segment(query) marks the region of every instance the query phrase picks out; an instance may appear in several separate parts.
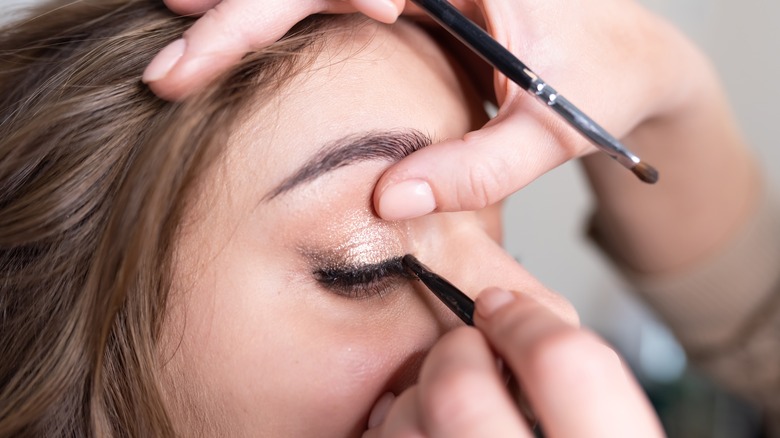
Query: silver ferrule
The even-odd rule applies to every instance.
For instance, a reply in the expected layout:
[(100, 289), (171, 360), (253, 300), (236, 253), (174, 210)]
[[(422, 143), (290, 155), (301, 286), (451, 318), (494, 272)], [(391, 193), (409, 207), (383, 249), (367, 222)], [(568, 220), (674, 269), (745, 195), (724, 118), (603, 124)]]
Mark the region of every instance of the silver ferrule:
[(581, 111), (535, 74), (529, 71), (525, 71), (533, 78), (527, 91), (532, 93), (541, 101), (550, 107), (579, 132), (590, 140), (594, 145), (627, 168), (632, 170), (641, 160), (605, 130)]

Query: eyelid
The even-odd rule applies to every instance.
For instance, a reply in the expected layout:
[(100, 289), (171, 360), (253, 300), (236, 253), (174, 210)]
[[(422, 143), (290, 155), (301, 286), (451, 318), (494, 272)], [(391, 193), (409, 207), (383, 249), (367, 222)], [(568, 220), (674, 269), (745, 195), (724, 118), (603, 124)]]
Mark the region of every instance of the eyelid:
[(320, 268), (314, 271), (313, 274), (318, 283), (329, 291), (346, 297), (362, 299), (374, 296), (381, 296), (395, 286), (394, 282), (403, 279), (410, 279), (414, 278), (405, 268), (401, 261), (401, 257), (396, 257), (375, 264), (355, 266), (344, 265)]

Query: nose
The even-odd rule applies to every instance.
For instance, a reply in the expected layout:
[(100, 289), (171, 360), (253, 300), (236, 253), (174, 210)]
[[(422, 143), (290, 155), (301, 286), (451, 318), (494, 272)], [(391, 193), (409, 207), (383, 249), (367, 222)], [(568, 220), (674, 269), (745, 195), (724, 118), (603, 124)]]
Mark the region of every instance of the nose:
[(483, 289), (492, 286), (499, 287), (527, 295), (543, 304), (571, 324), (578, 325), (579, 319), (575, 310), (569, 301), (559, 294), (550, 290), (528, 272), (494, 240), (481, 224), (474, 212), (460, 212), (433, 215), (416, 220), (410, 226), (415, 255), (421, 261), (438, 274), (447, 279), (474, 300)]

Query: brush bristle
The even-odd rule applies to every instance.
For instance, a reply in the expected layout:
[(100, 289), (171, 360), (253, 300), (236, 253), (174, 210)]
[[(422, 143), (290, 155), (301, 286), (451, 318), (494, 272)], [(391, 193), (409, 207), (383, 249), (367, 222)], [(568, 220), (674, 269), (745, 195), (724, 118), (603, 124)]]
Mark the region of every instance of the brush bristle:
[(659, 174), (657, 170), (651, 166), (643, 162), (640, 162), (631, 169), (631, 170), (638, 178), (644, 182), (651, 184), (655, 184), (659, 178)]

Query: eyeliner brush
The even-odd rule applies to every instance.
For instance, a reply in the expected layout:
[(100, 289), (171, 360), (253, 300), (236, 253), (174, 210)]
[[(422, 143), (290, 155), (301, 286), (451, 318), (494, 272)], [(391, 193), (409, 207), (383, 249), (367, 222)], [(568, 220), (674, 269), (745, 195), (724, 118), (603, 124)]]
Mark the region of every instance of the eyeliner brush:
[(402, 258), (402, 265), (410, 271), (423, 283), (454, 313), (465, 323), (473, 327), (474, 301), (444, 278), (434, 273), (413, 256), (408, 254)]
[(604, 129), (551, 87), (522, 62), (481, 28), (462, 14), (459, 10), (445, 0), (411, 0), (415, 4), (428, 13), (431, 17), (492, 66), (518, 85), (532, 94), (567, 121), (570, 125), (600, 149), (636, 175), (640, 180), (651, 184), (658, 181), (658, 171), (643, 161), (624, 146)]

